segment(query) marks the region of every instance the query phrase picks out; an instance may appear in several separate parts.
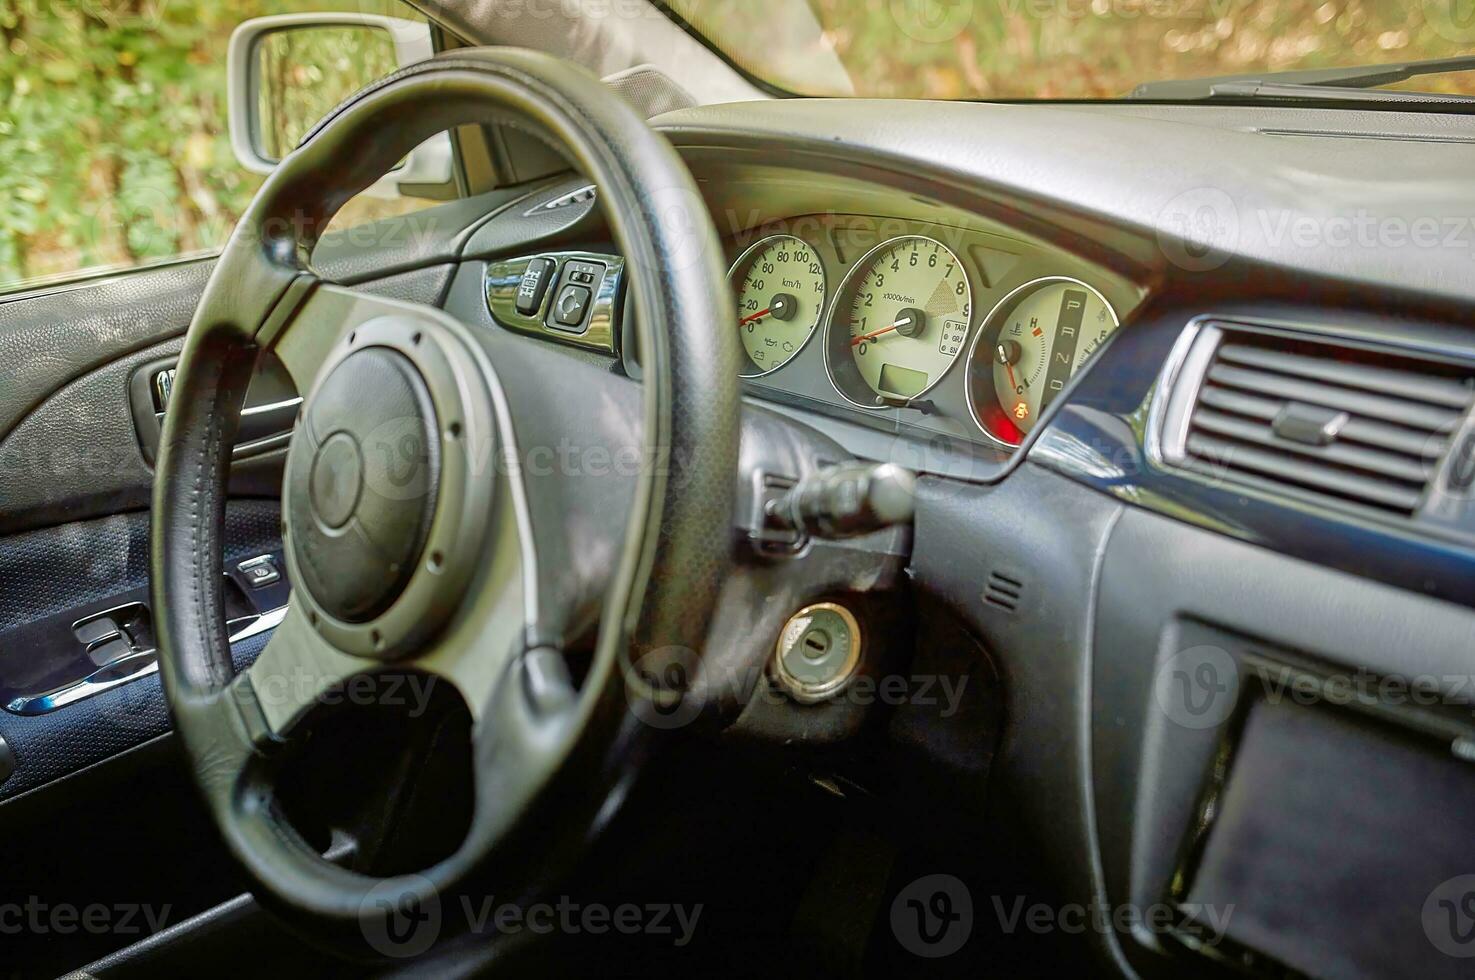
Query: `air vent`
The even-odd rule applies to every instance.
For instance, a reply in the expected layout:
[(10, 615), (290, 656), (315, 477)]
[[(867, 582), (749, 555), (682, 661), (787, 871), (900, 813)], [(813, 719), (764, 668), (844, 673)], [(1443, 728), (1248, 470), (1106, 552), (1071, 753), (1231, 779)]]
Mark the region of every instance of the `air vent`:
[(559, 196), (530, 208), (524, 213), (525, 217), (540, 213), (558, 210), (575, 204), (591, 202), (596, 199), (597, 193), (595, 185), (587, 185), (574, 191)]
[(1346, 502), (1402, 515), (1413, 515), (1475, 396), (1475, 368), (1404, 352), (1395, 353), (1334, 339), (1219, 324), (1201, 327), (1185, 357), (1162, 426), (1163, 459), (1206, 473)]
[(1023, 583), (1017, 578), (994, 571), (989, 576), (983, 594), (984, 601), (990, 604), (1010, 612), (1015, 611), (1022, 596)]

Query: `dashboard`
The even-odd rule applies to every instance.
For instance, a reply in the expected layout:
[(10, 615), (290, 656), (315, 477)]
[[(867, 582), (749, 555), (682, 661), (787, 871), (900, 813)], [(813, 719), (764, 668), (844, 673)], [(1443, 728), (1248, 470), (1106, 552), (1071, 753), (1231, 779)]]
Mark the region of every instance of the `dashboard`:
[[(1369, 755), (1388, 763), (1399, 740), (1414, 740), (1440, 775), (1409, 792), (1425, 812), (1456, 812), (1434, 790), (1475, 742), (1470, 698), (1451, 691), (1432, 707), (1378, 695), (1287, 713), (1257, 687), (1256, 676), (1317, 687), (1350, 676), (1423, 683), (1468, 681), (1475, 601), (1475, 361), (1467, 248), (1414, 248), (1391, 237), (1349, 247), (1304, 245), (1277, 227), (1335, 228), (1359, 212), (1397, 229), (1468, 195), (1468, 117), (1226, 108), (916, 105), (801, 101), (684, 110), (656, 121), (685, 159), (716, 228), (735, 304), (743, 351), (740, 384), (753, 417), (782, 416), (862, 459), (896, 462), (919, 473), (919, 505), (907, 546), (905, 578), (921, 607), (955, 611), (998, 663), (1005, 725), (989, 776), (1007, 828), (1070, 900), (1145, 907), (1210, 901), (1222, 882), (1203, 855), (1232, 851), (1239, 866), (1296, 874), (1301, 895), (1322, 886), (1326, 864), (1293, 845), (1309, 824), (1266, 806), (1275, 826), (1254, 843), (1232, 819), (1213, 827), (1215, 794), (1257, 785), (1257, 739), (1273, 741), (1273, 761), (1348, 750), (1342, 728), (1366, 735)], [(1358, 770), (1326, 764), (1295, 782), (1338, 838), (1409, 839), (1417, 822)], [(511, 235), (490, 221), (464, 252), (486, 257), (505, 302), (518, 284), (498, 265), (508, 253), (617, 257), (596, 217), (527, 230)], [(1202, 972), (1212, 955), (1174, 927), (1163, 933), (1099, 936), (1100, 954), (1124, 974), (1155, 978)], [(1230, 934), (1236, 964), (1273, 977), (1277, 959), (1309, 976), (1325, 972), (1306, 936), (1275, 931), (1307, 915), (1273, 906), (1274, 888), (1251, 896), (1274, 935)], [(1241, 685), (1212, 723), (1172, 716), (1163, 679), (1222, 678), (1228, 669)], [(576, 353), (607, 369), (639, 376), (631, 334), (597, 318), (606, 345)], [(1371, 956), (1394, 948), (1372, 928), (1319, 913), (1309, 918), (1336, 949), (1367, 940)], [(781, 570), (762, 555), (741, 566), (762, 581), (729, 626), (746, 636)], [(1385, 846), (1351, 862), (1387, 872), (1356, 891), (1381, 894), (1415, 855)], [(827, 587), (840, 593), (872, 589), (874, 562), (843, 561)], [(447, 299), (460, 316), (489, 319), (479, 280)], [(936, 670), (956, 669), (950, 644), (935, 644)], [(1303, 743), (1288, 737), (1283, 715), (1312, 732)], [(1413, 928), (1400, 954), (1421, 955), (1422, 932)], [(1423, 896), (1439, 882), (1404, 882)]]
[[(1475, 742), (1475, 284), (1467, 235), (1440, 246), (1413, 241), (1420, 221), (1473, 229), (1469, 115), (1242, 107), (995, 105), (795, 100), (690, 108), (654, 120), (691, 169), (702, 211), (716, 226), (714, 274), (726, 273), (737, 316), (709, 328), (740, 335), (744, 427), (733, 528), (734, 562), (704, 664), (732, 673), (767, 662), (790, 614), (816, 601), (851, 603), (881, 669), (967, 682), (980, 704), (952, 717), (908, 709), (886, 714), (886, 750), (867, 707), (762, 699), (722, 705), (723, 737), (782, 745), (786, 763), (870, 800), (894, 796), (939, 843), (988, 865), (1012, 857), (1029, 866), (1025, 892), (1097, 909), (1236, 903), (1229, 976), (1370, 975), (1324, 969), (1341, 952), (1401, 957), (1385, 975), (1457, 975), (1460, 959), (1435, 960), (1420, 923), (1420, 902), (1468, 865)], [(511, 394), (556, 376), (580, 397), (509, 400), (523, 444), (580, 465), (532, 508), (567, 540), (545, 563), (559, 588), (594, 590), (612, 554), (593, 549), (630, 476), (603, 453), (603, 434), (639, 424), (632, 393), (641, 374), (627, 268), (586, 180), (561, 175), (389, 222), (371, 250), (345, 236), (324, 241), (313, 262), (327, 277), (390, 297), (439, 306), (478, 335)], [(150, 273), (169, 302), (147, 342), (116, 330), (114, 309), (142, 309), (130, 278), (15, 303), (11, 330), (59, 324), (106, 339), (126, 361), (96, 373), (82, 413), (57, 400), (28, 431), (48, 448), (76, 417), (127, 419), (129, 374), (174, 352), (209, 270), (201, 264)], [(762, 548), (766, 500), (819, 470), (853, 459), (897, 463), (917, 473), (915, 518), (880, 535)], [(22, 762), (3, 792), (19, 793), (142, 732), (87, 712), (112, 702), (107, 693), (73, 711), (74, 729), (13, 717), (5, 733)], [(1084, 935), (1112, 973), (1154, 980), (1209, 974), (1213, 956), (1176, 925)], [(118, 502), (146, 507), (151, 472), (141, 463), (109, 503), (92, 480), (17, 498), (12, 515), (100, 516)], [(264, 505), (227, 517), (251, 555), (264, 553), (280, 525)], [(806, 764), (826, 751), (886, 760), (884, 769)], [(1265, 875), (1271, 886), (1225, 893), (1224, 869)], [(128, 517), (129, 556), (148, 554), (142, 510)], [(25, 582), (46, 584), (28, 538), (19, 550)], [(1351, 219), (1387, 233), (1353, 243), (1338, 231)], [(254, 485), (276, 494), (281, 476), (258, 459)], [(125, 424), (111, 443), (133, 458), (138, 433)], [(586, 395), (611, 376), (625, 403)], [(100, 536), (77, 555), (118, 549)], [(583, 443), (539, 440), (556, 427)]]

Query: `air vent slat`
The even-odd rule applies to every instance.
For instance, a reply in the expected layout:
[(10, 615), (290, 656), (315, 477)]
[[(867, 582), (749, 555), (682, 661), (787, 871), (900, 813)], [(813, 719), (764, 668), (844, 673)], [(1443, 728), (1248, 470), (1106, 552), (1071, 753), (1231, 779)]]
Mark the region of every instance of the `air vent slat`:
[(1017, 577), (1005, 574), (996, 570), (991, 572), (987, 581), (983, 595), (985, 601), (993, 605), (1010, 612), (1017, 610), (1024, 588), (1023, 582)]
[[(1339, 438), (1431, 461), (1440, 458), (1448, 447), (1444, 438), (1386, 423), (1353, 417), (1342, 430)], [(1206, 386), (1201, 393), (1200, 404), (1238, 415), (1270, 422), (1277, 416), (1286, 403), (1282, 400), (1263, 399), (1232, 390)]]
[(1180, 388), (1170, 398), (1161, 432), (1163, 460), (1261, 492), (1350, 505), (1408, 518), (1418, 515), (1436, 473), (1475, 403), (1475, 363), (1399, 347), (1389, 342), (1376, 346), (1327, 334), (1237, 323), (1207, 323), (1200, 328), (1186, 354)]
[(1225, 343), (1218, 352), (1218, 359), (1222, 362), (1253, 367), (1358, 389), (1376, 394), (1393, 395), (1460, 411), (1468, 407), (1475, 392), (1470, 387), (1452, 379), (1432, 377), (1425, 373), (1339, 361), (1236, 343)]
[(1273, 449), (1364, 471), (1378, 477), (1409, 483), (1420, 489), (1430, 474), (1426, 464), (1391, 453), (1338, 443), (1327, 446), (1313, 446), (1280, 438), (1267, 427), (1201, 407), (1192, 420), (1196, 428)]
[(1350, 473), (1274, 451), (1257, 448), (1209, 435), (1193, 434), (1188, 439), (1187, 452), (1220, 470), (1251, 470), (1282, 481), (1349, 499), (1409, 513), (1416, 508), (1422, 494), (1421, 488), (1410, 488), (1405, 485)]
[(1263, 395), (1269, 394), (1290, 400), (1322, 405), (1359, 416), (1390, 422), (1432, 432), (1451, 432), (1461, 416), (1460, 412), (1422, 404), (1414, 404), (1396, 399), (1253, 369), (1217, 364), (1209, 370), (1208, 379), (1212, 382)]

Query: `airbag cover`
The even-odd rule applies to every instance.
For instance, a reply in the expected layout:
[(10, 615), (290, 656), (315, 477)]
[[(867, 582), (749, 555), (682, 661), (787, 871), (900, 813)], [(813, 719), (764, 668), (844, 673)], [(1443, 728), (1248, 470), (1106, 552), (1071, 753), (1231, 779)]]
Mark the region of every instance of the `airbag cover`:
[(437, 423), (428, 388), (409, 358), (385, 347), (368, 347), (347, 357), (332, 370), (314, 393), (290, 452), (286, 480), (291, 539), (302, 582), (325, 612), (346, 622), (364, 622), (379, 616), (395, 602), (417, 565), (434, 515), (439, 471)]

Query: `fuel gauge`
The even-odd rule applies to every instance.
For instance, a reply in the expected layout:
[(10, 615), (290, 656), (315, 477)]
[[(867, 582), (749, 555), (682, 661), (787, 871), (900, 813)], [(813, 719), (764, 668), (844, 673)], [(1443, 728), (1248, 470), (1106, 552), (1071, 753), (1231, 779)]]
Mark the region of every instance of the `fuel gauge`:
[(968, 356), (967, 385), (970, 408), (977, 424), (989, 435), (1006, 445), (1017, 446), (1032, 429), (1037, 419), (1080, 368), (1120, 324), (1115, 312), (1100, 292), (1085, 283), (1066, 277), (1049, 277), (1029, 282), (1011, 292), (997, 305), (978, 334)]

